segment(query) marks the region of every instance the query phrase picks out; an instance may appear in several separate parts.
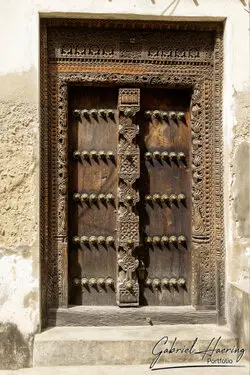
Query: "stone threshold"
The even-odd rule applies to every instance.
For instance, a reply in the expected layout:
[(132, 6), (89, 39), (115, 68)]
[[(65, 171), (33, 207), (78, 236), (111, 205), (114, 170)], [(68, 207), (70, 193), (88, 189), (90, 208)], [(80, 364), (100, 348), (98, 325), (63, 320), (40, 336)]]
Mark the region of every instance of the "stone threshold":
[[(214, 324), (189, 325), (181, 324), (179, 325), (141, 326), (99, 327), (58, 327), (50, 328), (35, 336), (34, 344), (33, 365), (38, 366), (113, 365), (129, 365), (150, 364), (154, 357), (152, 353), (153, 348), (158, 345), (155, 350), (170, 348), (173, 343), (175, 348), (188, 349), (193, 345), (195, 340), (197, 340), (194, 346), (196, 353), (175, 351), (171, 353), (164, 354), (160, 359), (165, 363), (202, 361), (203, 355), (198, 353), (208, 347), (212, 339), (214, 343), (219, 339), (218, 348), (236, 348), (237, 344), (237, 340), (234, 334), (225, 326), (218, 326)], [(164, 337), (164, 342), (157, 344)], [(237, 356), (230, 354), (229, 358)]]

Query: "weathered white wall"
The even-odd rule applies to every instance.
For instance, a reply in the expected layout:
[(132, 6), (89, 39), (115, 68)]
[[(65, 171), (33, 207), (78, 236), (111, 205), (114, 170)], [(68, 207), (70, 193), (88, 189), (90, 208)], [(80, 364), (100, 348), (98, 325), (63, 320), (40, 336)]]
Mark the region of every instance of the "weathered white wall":
[[(249, 161), (249, 110), (250, 106), (249, 63), (249, 17), (244, 0), (177, 0), (171, 7), (172, 0), (28, 0), (1, 0), (0, 27), (2, 57), (0, 61), (0, 239), (0, 347), (1, 350), (1, 337), (9, 340), (2, 350), (3, 356), (0, 367), (17, 366), (28, 364), (33, 335), (39, 326), (39, 95), (39, 16), (136, 18), (143, 17), (150, 19), (158, 15), (163, 19), (176, 19), (180, 17), (211, 20), (219, 18), (226, 18), (225, 37), (224, 109), (224, 141), (225, 213), (227, 264), (227, 280), (236, 282), (240, 291), (249, 269), (242, 267), (244, 260), (244, 254), (250, 246), (249, 237), (249, 207), (246, 202), (249, 198)], [(228, 294), (228, 320), (234, 330), (233, 308), (234, 290), (230, 286)]]

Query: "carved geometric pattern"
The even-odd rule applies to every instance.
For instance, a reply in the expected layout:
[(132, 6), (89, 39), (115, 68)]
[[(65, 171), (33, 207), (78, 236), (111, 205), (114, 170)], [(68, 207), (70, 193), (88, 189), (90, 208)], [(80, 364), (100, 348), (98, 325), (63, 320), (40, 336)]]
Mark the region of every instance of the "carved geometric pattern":
[(120, 118), (119, 127), (119, 133), (123, 135), (125, 139), (129, 141), (131, 144), (132, 139), (134, 139), (136, 135), (137, 135), (139, 131), (139, 127), (138, 126), (134, 124), (132, 119), (127, 117), (122, 117)]
[(128, 307), (135, 306), (139, 306), (139, 285), (137, 280), (132, 280), (132, 285), (131, 289), (128, 290), (126, 286), (126, 282), (124, 281), (118, 281), (117, 286), (117, 304), (120, 306)]
[(131, 185), (132, 184), (140, 177), (139, 166), (140, 168), (140, 160), (139, 155), (133, 155), (128, 158), (126, 155), (121, 155), (120, 158), (120, 164), (119, 177), (126, 183)]
[(138, 146), (132, 143), (127, 142), (125, 139), (121, 138), (119, 142), (118, 149), (118, 154), (121, 155), (140, 155), (140, 151)]
[[(41, 150), (41, 220), (42, 300), (43, 322), (46, 318), (46, 311), (49, 307), (66, 306), (68, 299), (66, 283), (68, 275), (67, 266), (63, 257), (68, 246), (67, 229), (67, 194), (67, 180), (68, 176), (67, 163), (67, 147), (68, 131), (67, 127), (68, 85), (72, 84), (129, 86), (150, 87), (183, 88), (192, 90), (191, 111), (192, 145), (191, 156), (193, 172), (192, 194), (193, 214), (192, 256), (191, 260), (192, 270), (191, 288), (192, 292), (192, 304), (198, 306), (213, 305), (217, 301), (216, 307), (220, 317), (224, 315), (224, 235), (223, 220), (222, 119), (223, 34), (221, 23), (199, 23), (158, 22), (136, 21), (137, 30), (134, 30), (135, 21), (65, 20), (48, 19), (41, 22)], [(133, 303), (124, 281), (120, 279), (117, 295), (119, 303), (130, 298), (129, 306)], [(119, 146), (120, 150), (135, 148), (121, 135)], [(202, 260), (199, 256), (199, 248), (197, 244), (202, 245), (202, 254), (206, 260), (200, 269), (198, 265)], [(129, 38), (136, 38), (135, 48), (131, 49)], [(94, 27), (102, 28), (102, 33), (92, 32)], [(137, 297), (136, 284), (132, 289)], [(110, 73), (115, 71), (122, 71), (122, 73)], [(128, 115), (122, 112), (121, 117)], [(91, 49), (91, 45), (99, 46)], [(204, 281), (199, 285), (200, 279)]]
[(122, 257), (119, 257), (118, 259), (118, 263), (121, 268), (125, 271), (127, 271), (134, 272), (137, 268), (139, 264), (139, 260), (134, 258), (134, 257), (128, 254), (126, 254)]
[[(140, 176), (140, 160), (139, 149), (134, 140), (139, 131), (139, 127), (134, 123), (135, 119), (135, 114), (140, 110), (140, 89), (126, 89), (119, 89), (118, 107), (119, 113), (119, 138), (118, 153), (119, 157), (118, 162), (119, 188), (118, 186), (120, 204), (118, 213), (118, 237), (119, 241), (118, 254), (118, 265), (121, 269), (118, 269), (119, 279), (117, 285), (118, 305), (123, 305), (132, 306), (139, 303), (139, 294), (135, 293), (132, 288), (138, 289), (138, 283), (131, 280), (136, 280), (136, 269), (140, 263), (132, 254), (132, 250), (139, 245), (139, 217), (132, 211), (135, 204), (138, 199), (138, 193), (132, 185)], [(126, 202), (126, 197), (130, 192), (130, 204), (125, 204), (125, 208), (121, 204)], [(123, 154), (121, 149), (125, 149)], [(138, 300), (133, 299), (138, 296)], [(129, 303), (132, 295), (133, 298)], [(130, 247), (127, 246), (130, 242)]]
[(120, 232), (119, 242), (121, 246), (125, 246), (126, 243), (127, 245), (128, 240), (132, 240), (134, 244), (134, 246), (138, 246), (139, 244), (139, 235), (138, 230), (139, 220), (135, 221), (120, 221), (119, 224), (119, 234)]
[[(125, 183), (122, 181), (120, 181), (118, 189), (118, 196), (119, 202), (120, 202), (127, 206), (135, 205), (139, 200), (139, 192), (134, 190), (134, 188), (129, 186)], [(131, 202), (127, 200), (127, 197), (131, 197)]]

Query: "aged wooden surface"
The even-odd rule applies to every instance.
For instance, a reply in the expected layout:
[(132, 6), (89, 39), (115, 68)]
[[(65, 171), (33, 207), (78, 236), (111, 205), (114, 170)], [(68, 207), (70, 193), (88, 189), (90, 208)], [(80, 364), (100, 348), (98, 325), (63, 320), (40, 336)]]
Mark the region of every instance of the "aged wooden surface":
[[(142, 247), (140, 252), (146, 268), (147, 277), (153, 280), (158, 278), (162, 280), (174, 278), (182, 278), (187, 282), (182, 286), (172, 287), (168, 284), (155, 288), (153, 284), (149, 287), (141, 286), (141, 305), (181, 305), (190, 304), (190, 276), (191, 254), (190, 250), (191, 238), (191, 188), (190, 155), (191, 137), (189, 115), (190, 100), (189, 93), (181, 90), (145, 89), (141, 93), (141, 109), (138, 121), (140, 125), (139, 139), (141, 154), (140, 205), (141, 235)], [(186, 238), (185, 243), (169, 242), (172, 236), (178, 237), (182, 235)], [(160, 237), (167, 236), (166, 243), (154, 243), (155, 235)], [(171, 200), (171, 196), (185, 194), (185, 201)], [(170, 118), (171, 112), (184, 114), (183, 118)], [(165, 200), (154, 200), (156, 193), (162, 197), (167, 196)], [(177, 155), (181, 152), (185, 154), (184, 160), (178, 160)], [(162, 118), (161, 114), (168, 111), (168, 116)], [(175, 153), (177, 158), (170, 159), (171, 153)], [(148, 152), (152, 154), (152, 158), (145, 158)], [(159, 118), (155, 117), (156, 111), (160, 111)], [(160, 157), (154, 156), (156, 152), (161, 152)], [(153, 240), (147, 245), (147, 237)], [(166, 159), (161, 156), (168, 152)], [(147, 202), (148, 195), (153, 198)], [(148, 109), (152, 114), (147, 116)]]
[[(79, 188), (81, 195), (99, 193), (104, 186), (100, 181), (109, 175), (114, 194), (119, 181), (114, 179), (116, 166), (109, 166), (103, 176), (96, 164), (94, 168), (82, 167), (84, 161), (73, 164), (71, 144), (76, 140), (75, 147), (84, 147), (79, 121), (72, 117), (73, 104), (101, 108), (105, 103), (113, 108), (117, 107), (118, 90), (122, 87), (136, 87), (141, 89), (141, 105), (157, 111), (171, 108), (185, 112), (185, 122), (181, 133), (179, 124), (167, 124), (156, 116), (151, 121), (143, 117), (141, 110), (135, 120), (146, 130), (135, 139), (143, 151), (185, 153), (186, 163), (176, 166), (174, 160), (166, 163), (166, 174), (159, 173), (162, 168), (161, 162), (143, 160), (141, 151), (141, 167), (150, 184), (140, 178), (133, 188), (140, 193), (141, 202), (136, 205), (140, 218), (140, 245), (133, 255), (141, 261), (136, 271), (140, 286), (140, 305), (183, 305), (190, 304), (200, 310), (217, 308), (220, 323), (224, 315), (224, 252), (222, 168), (221, 84), (223, 55), (222, 50), (223, 40), (222, 25), (218, 23), (181, 23), (142, 21), (137, 22), (89, 20), (42, 20), (41, 47), (42, 65), (41, 84), (42, 94), (42, 121), (41, 144), (42, 176), (41, 216), (42, 302), (43, 312), (50, 307), (67, 306), (68, 302), (80, 304), (98, 305), (115, 303), (115, 281), (117, 274), (117, 251), (111, 252), (110, 242), (105, 242), (110, 262), (99, 267), (96, 260), (102, 259), (97, 250), (94, 237), (114, 237), (117, 224), (114, 209), (110, 207), (95, 220), (100, 211), (94, 202), (92, 211), (71, 199)], [(146, 193), (164, 194), (166, 188), (167, 194), (185, 194), (185, 204), (162, 207), (158, 202), (155, 208), (142, 202)], [(99, 129), (94, 121), (91, 129), (85, 120), (80, 123), (87, 129), (95, 147), (100, 146), (94, 134)], [(90, 228), (87, 223), (96, 221), (98, 228), (93, 236), (89, 230), (87, 237), (81, 228)], [(91, 285), (92, 291), (86, 299), (78, 282)], [(165, 229), (176, 230), (164, 237), (176, 237), (168, 247), (163, 240)], [(158, 245), (145, 248), (144, 241), (149, 233)], [(100, 294), (96, 286), (98, 277), (99, 285), (103, 285), (103, 277), (110, 290)], [(84, 236), (92, 239), (88, 251), (84, 241), (80, 242)], [(171, 95), (160, 96), (161, 89), (171, 89)], [(148, 286), (144, 288), (143, 283), (154, 284), (153, 293)], [(106, 225), (100, 217), (109, 219), (110, 225)], [(146, 92), (149, 88), (156, 91), (151, 96)], [(72, 241), (74, 237), (80, 237), (79, 242)], [(173, 249), (179, 237), (178, 249)], [(151, 182), (155, 184), (157, 192), (153, 190)], [(103, 142), (108, 141), (103, 131)], [(103, 270), (107, 272), (106, 276), (99, 273)], [(103, 234), (99, 235), (99, 229), (103, 229)], [(94, 269), (96, 277), (90, 274)], [(164, 294), (160, 289), (164, 285)], [(89, 176), (82, 181), (82, 176)]]
[(115, 306), (99, 307), (92, 307), (79, 306), (66, 309), (51, 309), (49, 312), (49, 326), (111, 326), (128, 325), (132, 326), (145, 325), (170, 324), (198, 324), (202, 323), (211, 324), (215, 324), (217, 315), (216, 311), (209, 310), (197, 311), (191, 307), (186, 306), (166, 307), (162, 307), (158, 306), (154, 307), (124, 308), (120, 308)]
[[(115, 238), (117, 226), (116, 221), (116, 200), (107, 201), (106, 197), (109, 193), (117, 197), (117, 143), (118, 125), (116, 117), (92, 115), (92, 109), (116, 110), (117, 104), (117, 89), (72, 87), (69, 94), (69, 237), (70, 241), (69, 248), (69, 303), (73, 304), (96, 305), (104, 305), (115, 304), (114, 286), (103, 288), (96, 285), (83, 287), (74, 283), (74, 279), (92, 278), (96, 279), (110, 277), (116, 280), (116, 251), (113, 244), (107, 244), (105, 240), (98, 240), (99, 236), (107, 237), (111, 236)], [(74, 236), (96, 237), (97, 241), (77, 244), (72, 243)], [(74, 200), (74, 193), (88, 194), (88, 200)], [(73, 116), (73, 112), (78, 109), (88, 110), (88, 115)], [(113, 151), (114, 157), (109, 160), (106, 156), (109, 151)], [(75, 160), (73, 155), (75, 151), (80, 151), (81, 155)], [(85, 158), (82, 153), (87, 151), (89, 155)], [(100, 194), (105, 194), (104, 200), (100, 199)], [(100, 151), (104, 151), (104, 155), (100, 157)], [(96, 154), (90, 155), (93, 150)], [(91, 198), (93, 194), (97, 195)]]
[[(123, 267), (132, 267), (132, 250), (138, 267), (137, 274), (140, 287), (139, 301), (134, 303), (142, 305), (190, 305), (190, 275), (191, 254), (190, 249), (191, 227), (191, 195), (190, 150), (191, 141), (189, 112), (190, 100), (189, 93), (182, 90), (142, 89), (142, 97), (133, 119), (124, 115), (118, 116), (116, 110), (118, 98), (116, 89), (85, 87), (71, 87), (69, 94), (69, 281), (69, 304), (104, 305), (125, 304), (119, 298), (132, 298), (133, 290), (126, 289), (126, 284), (131, 282), (127, 274), (123, 282), (122, 255), (126, 259)], [(135, 161), (130, 162), (128, 157), (134, 157), (140, 157), (141, 174)], [(138, 215), (139, 225), (130, 222), (129, 215)], [(126, 222), (119, 228), (117, 221), (120, 216), (119, 209)], [(110, 236), (114, 238), (114, 244), (107, 244), (104, 239)], [(106, 278), (112, 278), (113, 286), (105, 285)], [(125, 89), (123, 96), (126, 100), (131, 90)], [(129, 248), (126, 241), (133, 241), (134, 250)], [(114, 200), (109, 201), (105, 198), (108, 194), (112, 194)], [(117, 278), (117, 256), (119, 265), (119, 282)], [(120, 294), (118, 285), (122, 285), (124, 296)], [(185, 239), (183, 243), (177, 240), (181, 235)], [(117, 154), (118, 141), (122, 154)], [(113, 159), (107, 158), (108, 152), (112, 152)], [(114, 110), (114, 117), (108, 115), (110, 110)], [(178, 285), (177, 280), (183, 280), (184, 285)], [(178, 200), (180, 194), (184, 196), (184, 200)], [(167, 240), (158, 243), (157, 238)], [(133, 106), (122, 109), (130, 111)], [(178, 159), (181, 152), (185, 157)], [(130, 213), (133, 206), (135, 214)], [(121, 201), (118, 205), (117, 195)], [(129, 202), (129, 196), (134, 202)], [(122, 244), (117, 237), (122, 238)], [(119, 128), (121, 135), (118, 139)], [(115, 292), (119, 293), (115, 299)], [(105, 196), (100, 200), (101, 194)]]

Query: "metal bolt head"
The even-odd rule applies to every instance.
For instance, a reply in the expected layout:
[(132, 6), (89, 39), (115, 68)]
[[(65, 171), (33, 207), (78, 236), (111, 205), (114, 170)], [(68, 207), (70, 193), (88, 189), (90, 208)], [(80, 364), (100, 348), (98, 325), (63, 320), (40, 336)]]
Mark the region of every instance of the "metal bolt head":
[(133, 201), (133, 197), (131, 195), (127, 195), (126, 197), (126, 201), (129, 203), (132, 203)]
[(79, 116), (80, 118), (81, 112), (81, 111), (76, 109), (74, 110), (73, 111), (73, 116), (78, 118)]
[(169, 199), (168, 195), (167, 194), (163, 194), (161, 197), (161, 201), (163, 202), (167, 202)]
[(106, 243), (109, 245), (110, 245), (114, 243), (114, 238), (112, 236), (108, 236), (106, 239)]
[(81, 111), (81, 115), (84, 117), (88, 117), (89, 115), (89, 110), (85, 109)]
[(175, 236), (170, 236), (169, 241), (171, 243), (177, 243), (177, 237)]
[(167, 236), (162, 236), (161, 241), (164, 245), (165, 244), (168, 243), (169, 239)]
[(80, 285), (80, 279), (76, 277), (73, 279), (73, 284), (77, 286)]
[(159, 194), (154, 194), (153, 196), (153, 200), (156, 201), (160, 201), (161, 197)]
[(146, 152), (145, 155), (145, 159), (149, 160), (152, 159), (152, 153), (150, 152)]
[(179, 278), (177, 282), (179, 286), (184, 286), (186, 284), (186, 280), (184, 278), (180, 278), (180, 280)]
[(153, 286), (156, 287), (160, 287), (161, 285), (161, 280), (159, 279), (154, 279), (153, 282)]
[(93, 150), (91, 151), (90, 152), (90, 157), (92, 158), (96, 158), (98, 155), (97, 151)]
[(106, 195), (107, 202), (108, 201), (110, 202), (114, 200), (114, 197), (112, 193), (110, 193)]
[(144, 112), (145, 117), (147, 118), (151, 118), (151, 114), (152, 114), (150, 110), (148, 110)]
[(75, 201), (79, 201), (81, 198), (81, 194), (79, 193), (75, 193), (73, 194), (73, 198)]
[(85, 202), (89, 200), (89, 198), (88, 194), (84, 193), (81, 195), (81, 201), (85, 201)]
[(179, 152), (177, 156), (178, 160), (185, 160), (185, 156), (184, 152)]
[(158, 236), (154, 236), (153, 239), (153, 243), (156, 244), (160, 244), (161, 240), (162, 239)]
[(179, 193), (181, 194), (178, 194), (178, 201), (182, 202), (185, 201), (186, 198), (184, 194), (183, 193)]
[(102, 159), (106, 157), (106, 155), (105, 151), (101, 150), (102, 151), (98, 151), (100, 152), (98, 153), (100, 158), (102, 158)]
[(176, 202), (177, 200), (177, 195), (173, 194), (171, 194), (170, 197), (170, 201), (172, 202)]
[(167, 110), (166, 112), (165, 110), (162, 114), (162, 118), (165, 120), (167, 120), (169, 115), (168, 114)]
[(105, 117), (106, 115), (106, 111), (104, 109), (100, 109), (98, 112), (101, 117)]
[(151, 286), (152, 284), (152, 279), (146, 279), (145, 282), (146, 287), (147, 286)]
[(165, 287), (169, 285), (169, 280), (167, 278), (163, 278), (161, 282), (164, 287), (165, 285)]
[(153, 154), (154, 158), (159, 159), (161, 159), (161, 153), (158, 151), (154, 151)]
[(100, 286), (104, 286), (105, 284), (105, 279), (103, 278), (98, 278), (97, 280), (97, 284)]
[(152, 279), (149, 278), (145, 280), (145, 285), (149, 287), (150, 286), (152, 285)]
[(131, 239), (128, 239), (127, 241), (127, 245), (130, 247), (132, 247), (134, 243), (135, 242)]
[(127, 290), (129, 290), (133, 289), (133, 284), (131, 280), (127, 280), (125, 283), (125, 286)]
[(172, 110), (169, 114), (169, 118), (173, 120), (175, 120), (177, 117), (176, 113), (173, 111)]
[(90, 201), (96, 201), (97, 199), (97, 195), (93, 193), (92, 194), (91, 193), (89, 197)]
[(132, 154), (128, 151), (127, 150), (124, 154), (126, 158), (126, 159), (131, 160), (132, 160)]
[(171, 278), (169, 281), (169, 285), (174, 286), (178, 285), (177, 284), (177, 280), (175, 278)]
[(103, 236), (98, 236), (97, 241), (99, 244), (104, 244), (105, 242), (105, 237)]
[(158, 119), (162, 118), (161, 117), (161, 112), (159, 110), (155, 110), (154, 112), (153, 110), (153, 117), (157, 118)]
[(96, 109), (91, 109), (93, 110), (89, 110), (91, 111), (89, 112), (91, 116), (94, 116), (92, 117), (97, 116), (98, 112)]
[(109, 117), (113, 117), (115, 115), (115, 111), (111, 109), (109, 109), (108, 111), (107, 109), (107, 114)]
[(112, 286), (114, 285), (114, 280), (110, 277), (106, 278), (106, 282), (105, 280), (106, 285), (111, 287)]
[(107, 158), (110, 159), (114, 158), (114, 154), (113, 151), (108, 151), (107, 154)]
[(89, 281), (89, 285), (92, 286), (96, 286), (97, 285), (97, 281), (96, 278), (90, 278)]
[(97, 243), (97, 239), (96, 236), (90, 236), (89, 241), (89, 242), (93, 244)]
[(79, 244), (80, 242), (80, 237), (76, 236), (74, 236), (72, 240), (73, 243), (75, 244)]
[(87, 241), (89, 241), (87, 236), (81, 236), (80, 241), (81, 244), (85, 244), (89, 242)]
[(152, 242), (152, 238), (150, 237), (146, 237), (146, 242), (147, 244), (151, 244)]
[(175, 152), (170, 152), (169, 156), (170, 158), (170, 160), (174, 160), (178, 157), (177, 156)]
[(98, 200), (103, 201), (105, 201), (106, 197), (105, 198), (105, 194), (102, 193), (98, 195)]
[(168, 152), (164, 151), (161, 153), (161, 158), (164, 160), (168, 160), (169, 159), (169, 155)]
[(182, 244), (186, 242), (186, 237), (182, 235), (181, 234), (178, 238), (178, 243)]
[(178, 112), (177, 115), (178, 120), (184, 120), (185, 118), (185, 113), (183, 112)]
[(89, 282), (90, 281), (86, 278), (82, 278), (81, 281), (81, 285), (85, 287), (88, 286)]
[(82, 151), (82, 157), (85, 159), (89, 158), (89, 156), (90, 156), (88, 151)]
[(73, 152), (73, 158), (77, 160), (79, 159), (81, 154), (80, 151), (77, 150)]

